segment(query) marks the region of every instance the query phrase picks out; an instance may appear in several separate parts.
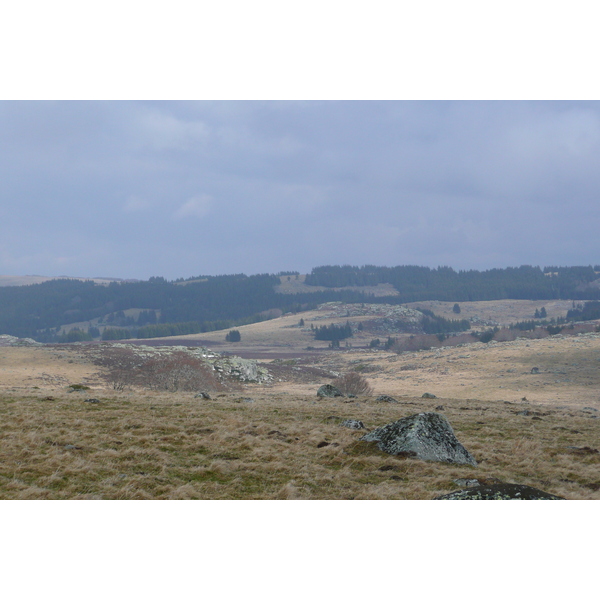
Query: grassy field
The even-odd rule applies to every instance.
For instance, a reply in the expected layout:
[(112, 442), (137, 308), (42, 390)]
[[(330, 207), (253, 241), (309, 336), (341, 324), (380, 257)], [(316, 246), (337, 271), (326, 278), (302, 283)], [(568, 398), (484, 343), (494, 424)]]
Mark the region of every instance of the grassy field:
[[(528, 415), (518, 415), (524, 407), (506, 403), (441, 399), (402, 398), (399, 404), (378, 403), (372, 398), (334, 399), (266, 393), (248, 389), (244, 395), (223, 394), (211, 400), (194, 398), (192, 393), (133, 392), (95, 396), (99, 403), (85, 402), (86, 392), (63, 393), (56, 396), (5, 394), (0, 398), (1, 443), (0, 458), (0, 498), (9, 499), (431, 499), (459, 488), (453, 480), (464, 478), (495, 478), (503, 481), (530, 485), (569, 499), (600, 499), (600, 455), (592, 450), (599, 440), (600, 423), (585, 411), (538, 407)], [(437, 409), (449, 419), (460, 442), (476, 457), (478, 467), (451, 465), (389, 456), (357, 440), (363, 433), (339, 425), (344, 418), (361, 419), (369, 429), (415, 413)]]
[[(456, 480), (477, 478), (529, 485), (569, 499), (600, 499), (600, 333), (587, 334), (443, 348), (398, 354), (369, 350), (317, 351), (299, 357), (262, 359), (274, 378), (267, 384), (240, 384), (228, 391), (211, 393), (212, 399), (196, 398), (194, 391), (164, 392), (135, 387), (115, 391), (106, 379), (106, 368), (93, 363), (84, 345), (0, 348), (0, 499), (431, 499), (459, 488)], [(478, 467), (450, 465), (389, 456), (357, 440), (364, 433), (341, 426), (343, 419), (360, 419), (368, 430), (422, 411), (437, 411), (447, 417), (459, 440), (478, 462)], [(317, 399), (316, 389), (342, 373), (361, 373), (374, 390), (367, 398)], [(260, 343), (268, 339), (268, 327), (286, 330), (290, 316), (251, 326)], [(375, 401), (380, 393), (395, 396), (397, 405)], [(90, 388), (73, 392), (73, 384)], [(426, 391), (437, 398), (421, 398)]]

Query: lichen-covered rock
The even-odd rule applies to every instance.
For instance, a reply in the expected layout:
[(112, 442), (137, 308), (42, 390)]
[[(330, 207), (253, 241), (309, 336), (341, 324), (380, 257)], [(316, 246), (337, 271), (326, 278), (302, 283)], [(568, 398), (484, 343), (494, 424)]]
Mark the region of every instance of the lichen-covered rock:
[(253, 383), (265, 383), (271, 381), (272, 377), (266, 368), (259, 366), (255, 360), (245, 359), (236, 356), (220, 357), (212, 363), (216, 372), (222, 376), (232, 377), (242, 382)]
[(427, 392), (422, 395), (422, 398), (427, 399), (435, 399), (438, 397), (435, 395)]
[(413, 455), (421, 460), (476, 465), (475, 459), (460, 443), (456, 437), (449, 422), (444, 416), (437, 413), (419, 413), (380, 427), (363, 436), (360, 440), (368, 442), (377, 442), (379, 448), (384, 452), (395, 455)]
[(529, 486), (503, 483), (488, 485), (482, 485), (454, 492), (434, 498), (436, 500), (563, 500), (566, 498), (547, 493), (543, 491)]
[(375, 401), (378, 402), (397, 403), (399, 402), (394, 398), (388, 395), (381, 395), (377, 397)]
[(364, 423), (362, 421), (353, 419), (349, 419), (342, 421), (341, 426), (356, 430), (365, 429)]
[(343, 397), (344, 395), (338, 388), (330, 384), (323, 384), (317, 391), (317, 396), (320, 397), (330, 398), (337, 397)]

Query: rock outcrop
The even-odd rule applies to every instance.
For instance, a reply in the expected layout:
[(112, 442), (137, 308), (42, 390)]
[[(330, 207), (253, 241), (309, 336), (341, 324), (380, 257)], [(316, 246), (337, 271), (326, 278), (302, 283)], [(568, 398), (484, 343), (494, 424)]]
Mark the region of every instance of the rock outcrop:
[(364, 423), (362, 421), (354, 419), (347, 419), (343, 421), (342, 420), (341, 426), (348, 428), (357, 430), (364, 429), (365, 429)]
[(548, 493), (530, 486), (504, 483), (488, 485), (482, 485), (471, 487), (434, 498), (436, 500), (564, 500), (565, 498)]
[(380, 427), (363, 436), (360, 440), (368, 442), (376, 442), (380, 450), (393, 455), (415, 456), (421, 460), (476, 465), (476, 461), (457, 439), (448, 421), (444, 416), (437, 413), (419, 413)]
[(344, 395), (338, 388), (330, 384), (323, 384), (317, 391), (317, 396), (319, 397), (326, 398), (343, 397)]
[(377, 397), (375, 401), (378, 402), (397, 403), (398, 403), (398, 400), (388, 395), (381, 395)]

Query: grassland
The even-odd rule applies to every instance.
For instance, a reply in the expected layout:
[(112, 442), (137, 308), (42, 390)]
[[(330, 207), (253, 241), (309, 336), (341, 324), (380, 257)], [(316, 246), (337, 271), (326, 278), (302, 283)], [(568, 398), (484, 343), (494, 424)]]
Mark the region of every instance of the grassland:
[[(193, 393), (153, 391), (132, 385), (119, 392), (106, 379), (106, 368), (93, 363), (83, 345), (0, 347), (0, 499), (431, 499), (459, 488), (456, 479), (492, 479), (533, 486), (568, 499), (600, 499), (600, 333), (474, 344), (398, 354), (356, 347), (344, 351), (306, 350), (311, 319), (320, 324), (340, 321), (336, 314), (316, 311), (302, 314), (306, 327), (300, 327), (298, 314), (242, 327), (242, 344), (217, 344), (224, 332), (178, 338), (168, 342), (197, 344), (203, 336), (214, 349), (256, 353), (274, 377), (270, 384), (245, 384), (202, 400)], [(437, 411), (447, 416), (458, 438), (479, 463), (477, 467), (450, 465), (389, 456), (357, 440), (364, 433), (342, 427), (343, 419), (361, 419), (367, 430), (422, 411)], [(348, 372), (359, 372), (374, 389), (368, 398), (317, 399), (316, 387)], [(513, 301), (511, 306), (463, 306), (463, 312), (509, 321), (531, 312), (532, 304)], [(379, 394), (389, 394), (399, 401), (394, 405), (375, 401)], [(568, 306), (547, 306), (548, 313), (566, 311)], [(452, 306), (432, 307), (439, 315)], [(437, 398), (422, 399), (423, 392), (433, 393)], [(73, 383), (90, 388), (73, 391)]]

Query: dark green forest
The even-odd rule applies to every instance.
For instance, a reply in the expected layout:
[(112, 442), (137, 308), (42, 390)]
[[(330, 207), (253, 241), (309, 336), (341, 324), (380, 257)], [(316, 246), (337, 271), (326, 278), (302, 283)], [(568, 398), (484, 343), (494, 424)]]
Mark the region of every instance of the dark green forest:
[(600, 289), (588, 285), (600, 277), (600, 265), (583, 267), (541, 267), (524, 266), (501, 269), (458, 271), (446, 266), (435, 268), (415, 266), (380, 267), (369, 265), (359, 267), (346, 265), (342, 266), (325, 266), (314, 268), (304, 283), (309, 285), (329, 287), (370, 286), (386, 283), (391, 284), (399, 293), (401, 303), (429, 300), (451, 301), (455, 302), (508, 299), (562, 299), (589, 300), (600, 299)]
[[(539, 267), (525, 266), (483, 271), (456, 271), (449, 267), (434, 268), (414, 266), (380, 267), (369, 265), (359, 267), (346, 265), (315, 267), (305, 281), (308, 285), (332, 288), (355, 286), (361, 287), (389, 283), (399, 292), (399, 296), (377, 297), (359, 290), (329, 290), (289, 295), (276, 293), (280, 274), (200, 276), (172, 281), (154, 276), (147, 281), (114, 283), (99, 285), (89, 281), (61, 279), (27, 286), (0, 287), (0, 333), (50, 342), (84, 341), (100, 336), (96, 325), (65, 335), (58, 335), (61, 325), (96, 321), (107, 327), (103, 339), (149, 338), (226, 329), (271, 318), (275, 309), (295, 313), (315, 308), (323, 302), (374, 303), (398, 304), (417, 301), (434, 300), (457, 302), (506, 299), (551, 299), (600, 300), (600, 288), (590, 284), (599, 278), (600, 266), (574, 267)], [(143, 309), (138, 317), (125, 316), (124, 311), (132, 308)], [(442, 326), (432, 319), (429, 327), (436, 330)]]

